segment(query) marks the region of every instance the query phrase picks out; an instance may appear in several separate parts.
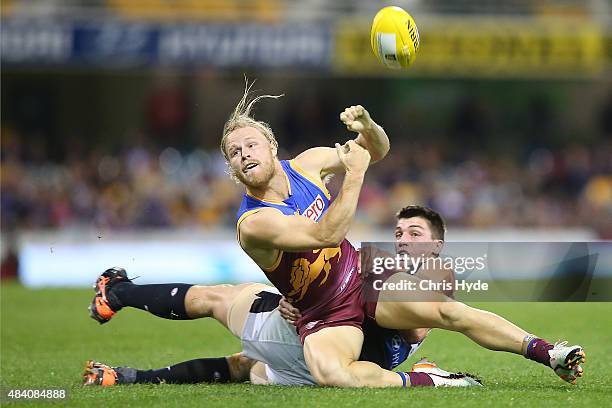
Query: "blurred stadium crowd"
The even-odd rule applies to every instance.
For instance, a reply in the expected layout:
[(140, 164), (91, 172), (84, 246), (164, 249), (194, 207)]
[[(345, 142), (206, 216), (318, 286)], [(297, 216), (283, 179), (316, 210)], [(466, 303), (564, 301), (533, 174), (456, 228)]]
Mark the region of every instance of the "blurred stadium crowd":
[[(45, 256), (27, 249), (62, 238), (72, 245), (83, 240), (100, 240), (104, 232), (146, 239), (159, 233), (173, 235), (232, 237), (242, 189), (226, 175), (226, 164), (217, 147), (225, 119), (243, 92), (245, 72), (261, 93), (284, 94), (282, 100), (260, 104), (255, 117), (270, 123), (281, 146), (279, 157), (286, 160), (312, 146), (332, 146), (351, 137), (337, 118), (345, 106), (362, 103), (389, 134), (392, 147), (389, 156), (368, 170), (352, 232), (363, 237), (386, 233), (398, 209), (409, 204), (425, 204), (442, 213), (453, 230), (494, 234), (509, 230), (518, 241), (536, 232), (546, 234), (544, 239), (559, 240), (576, 231), (583, 236), (612, 240), (612, 11), (610, 0), (404, 0), (375, 2), (367, 0), (49, 0), (7, 0), (1, 2), (2, 109), (0, 159), (0, 217), (2, 237), (0, 277), (15, 276), (22, 265), (47, 265)], [(390, 72), (373, 59), (369, 37), (371, 18), (381, 6), (394, 4), (406, 8), (418, 21), (422, 44), (419, 58), (409, 72)], [(328, 184), (332, 194), (337, 194), (343, 177), (337, 176)], [(225, 276), (210, 277), (226, 283)]]
[[(100, 147), (90, 152), (71, 151), (60, 163), (47, 159), (44, 152), (27, 146), (16, 132), (4, 131), (2, 141), (2, 178), (1, 201), (3, 228), (34, 229), (50, 229), (85, 227), (120, 229), (162, 227), (194, 228), (232, 227), (242, 190), (228, 178), (223, 158), (217, 150), (183, 149), (156, 146), (152, 143), (131, 146), (112, 152)], [(385, 226), (392, 224), (394, 211), (409, 203), (427, 204), (444, 214), (450, 225), (481, 228), (505, 226), (516, 227), (592, 227), (603, 238), (612, 238), (612, 145), (609, 141), (592, 146), (569, 145), (553, 150), (542, 148), (532, 150), (522, 162), (484, 151), (459, 157), (442, 142), (394, 145), (389, 156), (371, 168), (361, 196), (357, 223)], [(341, 181), (338, 177), (330, 183), (331, 191), (337, 191)]]
[[(272, 122), (286, 159), (313, 145), (334, 145), (329, 136), (339, 132), (336, 113), (347, 104), (362, 103), (375, 110), (375, 118), (388, 129), (393, 145), (389, 157), (370, 168), (355, 223), (376, 227), (392, 225), (394, 212), (409, 202), (430, 205), (446, 217), (450, 225), (471, 228), (518, 227), (592, 227), (601, 238), (612, 238), (612, 100), (608, 99), (610, 83), (586, 71), (584, 84), (571, 77), (528, 76), (513, 83), (493, 79), (453, 84), (453, 78), (362, 78), (332, 70), (293, 76), (282, 71), (259, 72), (269, 83), (260, 88), (268, 90), (274, 85), (288, 95), (282, 102), (283, 108), (272, 108), (261, 118)], [(177, 68), (171, 76), (160, 67), (138, 66), (109, 75), (99, 56), (97, 70), (74, 64), (69, 52), (64, 63), (41, 68), (34, 59), (25, 71), (18, 65), (3, 70), (1, 172), (1, 219), (3, 231), (81, 228), (199, 228), (232, 227), (242, 191), (225, 173), (225, 162), (215, 146), (227, 111), (242, 85), (243, 67), (232, 66), (229, 73), (205, 65), (195, 70)], [(381, 4), (364, 0), (335, 2), (266, 0), (232, 1), (209, 0), (197, 2), (187, 0), (161, 1), (105, 1), (59, 0), (48, 2), (13, 0), (2, 3), (3, 16), (116, 16), (159, 19), (207, 19), (235, 22), (245, 18), (265, 21), (326, 18), (351, 15), (370, 17)], [(583, 2), (577, 0), (433, 1), (407, 0), (397, 2), (413, 12), (428, 14), (537, 15), (610, 16), (610, 5), (606, 0)], [(178, 80), (169, 88), (156, 90), (156, 69)], [(109, 36), (122, 46), (122, 37), (111, 36), (113, 24), (103, 27), (101, 40)], [(331, 181), (330, 191), (338, 191), (340, 177)], [(286, 90), (284, 82), (295, 84)], [(589, 36), (583, 42), (590, 47)]]

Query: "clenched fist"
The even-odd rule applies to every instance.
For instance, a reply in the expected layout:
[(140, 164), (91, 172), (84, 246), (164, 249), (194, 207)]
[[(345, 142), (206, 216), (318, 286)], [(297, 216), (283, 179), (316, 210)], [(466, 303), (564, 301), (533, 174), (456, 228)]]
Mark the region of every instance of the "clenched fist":
[(371, 129), (372, 125), (372, 121), (369, 114), (365, 108), (360, 105), (356, 105), (345, 109), (340, 115), (340, 119), (346, 126), (348, 130), (358, 133)]

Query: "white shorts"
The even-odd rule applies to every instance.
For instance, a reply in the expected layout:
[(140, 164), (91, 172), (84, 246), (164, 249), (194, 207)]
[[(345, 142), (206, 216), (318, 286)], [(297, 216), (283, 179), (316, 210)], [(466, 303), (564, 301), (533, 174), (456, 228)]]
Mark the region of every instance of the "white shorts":
[(272, 307), (280, 293), (274, 288), (265, 288), (263, 298), (269, 298), (269, 302), (254, 300), (245, 322), (241, 337), (243, 353), (246, 357), (266, 363), (266, 373), (271, 384), (290, 385), (316, 385), (315, 381), (308, 369), (305, 361), (302, 344), (294, 326), (285, 321), (276, 307)]

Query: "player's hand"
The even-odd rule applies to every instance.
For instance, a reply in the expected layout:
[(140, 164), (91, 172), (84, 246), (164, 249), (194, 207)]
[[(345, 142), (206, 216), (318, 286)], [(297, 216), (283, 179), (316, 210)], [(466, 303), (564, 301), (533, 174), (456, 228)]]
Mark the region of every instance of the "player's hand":
[(279, 304), (279, 311), (284, 320), (288, 322), (293, 325), (295, 325), (297, 320), (301, 317), (301, 312), (283, 297)]
[(346, 126), (349, 131), (360, 133), (367, 130), (372, 129), (373, 123), (369, 114), (365, 108), (360, 105), (356, 105), (345, 109), (340, 115), (340, 119)]
[(371, 157), (369, 152), (353, 140), (350, 140), (343, 145), (336, 143), (335, 146), (340, 160), (344, 166), (347, 174), (351, 173), (362, 174), (366, 171), (369, 165)]

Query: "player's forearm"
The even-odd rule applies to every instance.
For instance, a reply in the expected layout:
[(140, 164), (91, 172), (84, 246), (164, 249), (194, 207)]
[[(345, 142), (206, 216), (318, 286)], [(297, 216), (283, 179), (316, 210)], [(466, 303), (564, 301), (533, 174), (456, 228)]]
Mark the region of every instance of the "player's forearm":
[(371, 122), (371, 126), (360, 133), (358, 137), (357, 142), (369, 151), (372, 163), (380, 160), (386, 156), (390, 148), (390, 142), (388, 137), (383, 128), (372, 120)]
[(346, 235), (352, 222), (357, 206), (359, 196), (363, 182), (364, 177), (364, 173), (349, 173), (346, 174), (341, 190), (338, 195), (326, 213), (321, 219), (317, 225), (319, 234), (321, 240), (331, 246), (336, 246), (340, 244)]

